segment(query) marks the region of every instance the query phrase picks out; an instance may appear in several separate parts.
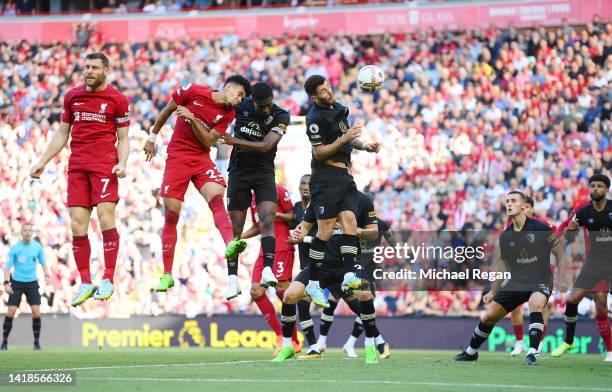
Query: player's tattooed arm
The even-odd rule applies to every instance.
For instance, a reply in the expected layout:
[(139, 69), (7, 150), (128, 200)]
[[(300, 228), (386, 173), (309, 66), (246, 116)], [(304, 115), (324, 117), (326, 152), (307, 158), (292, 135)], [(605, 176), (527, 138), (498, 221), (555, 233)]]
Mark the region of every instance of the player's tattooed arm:
[(122, 127), (117, 129), (118, 141), (117, 147), (119, 163), (113, 167), (112, 172), (118, 176), (116, 177), (123, 178), (126, 176), (126, 170), (127, 162), (130, 150), (130, 146), (128, 133), (129, 131), (129, 127)]
[(150, 131), (149, 137), (143, 149), (146, 155), (147, 161), (151, 161), (151, 159), (155, 156), (156, 152), (155, 145), (155, 139), (164, 125), (172, 114), (177, 108), (177, 106), (173, 99), (171, 98), (164, 108), (163, 108)]
[(264, 138), (261, 142), (254, 142), (236, 138), (226, 133), (221, 137), (221, 141), (225, 144), (230, 145), (234, 145), (239, 146), (245, 150), (256, 153), (261, 154), (265, 154), (271, 151), (279, 142), (282, 136), (274, 132), (269, 132)]
[(366, 143), (358, 139), (354, 139), (350, 142), (355, 149), (369, 152), (376, 153), (380, 150), (380, 146), (379, 143)]
[(39, 178), (41, 174), (42, 174), (47, 163), (61, 151), (68, 141), (70, 134), (71, 124), (66, 122), (61, 122), (58, 130), (53, 137), (39, 161), (34, 166), (31, 170), (30, 175), (33, 178)]

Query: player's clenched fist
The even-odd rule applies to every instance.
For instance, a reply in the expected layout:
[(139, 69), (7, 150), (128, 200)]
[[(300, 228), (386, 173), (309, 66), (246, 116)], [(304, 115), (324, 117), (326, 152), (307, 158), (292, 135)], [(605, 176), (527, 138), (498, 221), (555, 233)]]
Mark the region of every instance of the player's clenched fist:
[(364, 145), (364, 150), (371, 153), (375, 153), (379, 152), (380, 148), (380, 144), (378, 143), (367, 143), (365, 144)]
[(32, 168), (30, 172), (30, 176), (33, 178), (40, 178), (44, 170), (45, 166), (43, 163), (39, 162), (32, 167)]

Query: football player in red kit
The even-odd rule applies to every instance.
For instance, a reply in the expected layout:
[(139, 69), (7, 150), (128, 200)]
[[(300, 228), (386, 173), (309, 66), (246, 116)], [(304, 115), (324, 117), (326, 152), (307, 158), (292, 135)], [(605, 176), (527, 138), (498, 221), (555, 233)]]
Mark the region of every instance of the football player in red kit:
[[(228, 126), (235, 118), (235, 107), (246, 97), (250, 95), (251, 85), (244, 77), (235, 74), (226, 80), (223, 89), (218, 91), (196, 84), (190, 84), (175, 91), (153, 126), (144, 150), (148, 160), (152, 159), (155, 154), (155, 138), (169, 117), (176, 111), (178, 115), (171, 140), (168, 146), (168, 155), (160, 192), (165, 207), (165, 220), (162, 236), (162, 247), (164, 271), (156, 290), (162, 293), (174, 286), (172, 271), (177, 234), (177, 226), (184, 195), (191, 180), (208, 204), (213, 214), (214, 221), (227, 247), (225, 254), (227, 260), (235, 260), (237, 256), (246, 246), (246, 242), (238, 238), (234, 240), (232, 226), (223, 201), (226, 184), (224, 179), (209, 155), (211, 146), (226, 132)], [(229, 278), (237, 280), (237, 276), (228, 272)]]
[[(108, 58), (102, 53), (94, 53), (86, 56), (84, 71), (85, 84), (69, 90), (65, 96), (60, 127), (37, 164), (32, 168), (31, 176), (39, 179), (47, 163), (61, 151), (71, 136), (67, 196), (73, 241), (73, 253), (81, 279), (81, 283), (77, 293), (71, 304), (76, 307), (93, 295), (95, 299), (104, 300), (110, 298), (114, 291), (113, 279), (119, 246), (119, 237), (115, 223), (115, 210), (118, 199), (118, 178), (126, 177), (126, 167), (129, 151), (128, 133), (130, 117), (128, 99), (116, 89), (106, 82), (111, 71)], [(90, 217), (94, 206), (96, 207), (103, 238), (105, 271), (98, 289), (92, 283), (90, 273), (90, 244), (87, 235)]]

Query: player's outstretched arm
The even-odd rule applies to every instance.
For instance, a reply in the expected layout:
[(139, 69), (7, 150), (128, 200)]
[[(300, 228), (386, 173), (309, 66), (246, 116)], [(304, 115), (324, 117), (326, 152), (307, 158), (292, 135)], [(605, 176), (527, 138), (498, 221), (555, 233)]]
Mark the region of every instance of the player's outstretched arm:
[(47, 163), (53, 158), (61, 151), (68, 141), (70, 133), (71, 123), (61, 122), (59, 129), (54, 135), (46, 150), (43, 154), (39, 161), (32, 169), (30, 175), (33, 178), (39, 178), (41, 174), (42, 174)]
[(271, 151), (278, 144), (281, 139), (281, 135), (274, 132), (269, 132), (264, 138), (261, 142), (256, 142), (240, 139), (233, 137), (228, 134), (224, 134), (221, 138), (221, 141), (225, 144), (230, 145), (234, 145), (239, 146), (245, 150), (256, 153), (261, 154), (265, 154)]
[(347, 143), (351, 142), (357, 138), (361, 135), (361, 127), (351, 127), (347, 132), (330, 144), (321, 144), (313, 145), (313, 153), (316, 159), (323, 161), (329, 158), (335, 154)]
[(113, 168), (112, 172), (118, 176), (116, 177), (122, 178), (126, 176), (126, 167), (130, 149), (128, 131), (129, 133), (129, 127), (122, 127), (117, 129), (118, 139), (118, 144), (117, 146), (119, 163)]
[(380, 148), (380, 147), (379, 143), (366, 143), (358, 139), (354, 139), (350, 142), (355, 149), (369, 152), (374, 153), (375, 153), (379, 152)]
[(173, 99), (171, 98), (164, 108), (163, 108), (150, 131), (148, 139), (143, 149), (146, 155), (147, 161), (151, 161), (151, 159), (155, 156), (156, 152), (155, 147), (155, 140), (161, 129), (167, 121), (168, 119), (177, 108), (177, 106)]

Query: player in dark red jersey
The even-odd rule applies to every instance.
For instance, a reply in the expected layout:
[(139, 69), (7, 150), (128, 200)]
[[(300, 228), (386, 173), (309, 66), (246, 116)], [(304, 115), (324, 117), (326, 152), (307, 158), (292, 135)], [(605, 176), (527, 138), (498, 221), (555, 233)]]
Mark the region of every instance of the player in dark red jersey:
[[(276, 216), (274, 220), (274, 231), (276, 244), (274, 263), (272, 268), (274, 275), (278, 282), (276, 289), (277, 296), (282, 300), (284, 293), (292, 279), (292, 275), (294, 259), (294, 248), (292, 244), (287, 243), (290, 236), (289, 223), (293, 221), (293, 207), (289, 193), (283, 185), (276, 184), (276, 191), (278, 198)], [(257, 260), (253, 268), (250, 294), (264, 317), (277, 337), (277, 352), (280, 348), (282, 341), (282, 331), (275, 307), (266, 294), (265, 288), (260, 285), (264, 264), (264, 252), (262, 246)], [(242, 240), (261, 234), (260, 221), (257, 211), (255, 196), (254, 194), (250, 209), (253, 226), (241, 235)], [(293, 344), (296, 351), (301, 350), (297, 335), (297, 329), (293, 335)]]
[[(520, 306), (511, 311), (511, 319), (513, 328), (516, 338), (516, 342), (511, 354), (513, 357), (521, 354), (527, 350), (523, 338), (523, 320), (522, 307)], [(527, 202), (524, 206), (525, 214), (526, 216), (544, 223), (552, 228), (553, 232), (557, 232), (556, 226), (545, 219), (540, 217), (535, 214), (534, 206), (535, 204), (533, 198), (526, 196)], [(546, 335), (549, 315), (549, 311), (548, 307), (543, 308), (544, 327), (542, 334), (542, 338), (538, 350), (538, 354), (541, 352), (543, 340)], [(509, 220), (507, 226), (509, 226), (513, 223)], [(499, 252), (499, 248), (497, 248), (495, 252)]]
[[(94, 53), (86, 56), (84, 71), (85, 84), (68, 91), (65, 97), (60, 126), (39, 162), (32, 168), (31, 176), (39, 179), (47, 163), (61, 151), (71, 135), (67, 196), (73, 241), (73, 252), (76, 264), (81, 277), (81, 283), (77, 293), (71, 304), (77, 307), (93, 294), (95, 299), (108, 300), (114, 291), (113, 280), (119, 245), (119, 237), (115, 223), (115, 210), (118, 199), (118, 178), (126, 177), (126, 167), (129, 151), (128, 129), (130, 116), (128, 99), (105, 80), (111, 71), (108, 58), (102, 53)], [(103, 238), (105, 270), (100, 286), (96, 289), (92, 283), (90, 273), (90, 244), (87, 236), (89, 221), (94, 206), (96, 207)]]
[(586, 261), (568, 297), (564, 317), (566, 325), (565, 341), (550, 354), (554, 357), (560, 357), (567, 351), (575, 348), (574, 339), (578, 310), (578, 304), (589, 292), (596, 304), (596, 324), (601, 335), (607, 352), (605, 362), (612, 362), (612, 334), (608, 317), (607, 296), (612, 280), (612, 263), (610, 259), (612, 248), (612, 201), (606, 198), (610, 185), (610, 179), (606, 175), (596, 174), (589, 179), (591, 202), (580, 205), (560, 227), (561, 230), (565, 229), (567, 237), (573, 237), (580, 226), (585, 230), (585, 246), (587, 250)]
[(239, 239), (234, 240), (231, 223), (223, 202), (223, 197), (226, 186), (224, 179), (209, 155), (211, 146), (217, 142), (226, 131), (228, 126), (235, 118), (235, 107), (246, 97), (250, 95), (251, 85), (243, 76), (235, 75), (227, 79), (222, 90), (213, 90), (197, 84), (190, 84), (175, 91), (153, 126), (144, 150), (148, 160), (152, 159), (155, 154), (155, 138), (169, 117), (177, 110), (177, 115), (174, 132), (168, 147), (168, 155), (160, 192), (164, 204), (165, 220), (162, 236), (162, 245), (164, 272), (156, 289), (161, 293), (174, 286), (172, 271), (177, 234), (177, 226), (184, 195), (191, 180), (208, 204), (213, 214), (214, 221), (227, 247), (226, 256), (227, 260), (234, 259), (246, 246), (246, 242)]

